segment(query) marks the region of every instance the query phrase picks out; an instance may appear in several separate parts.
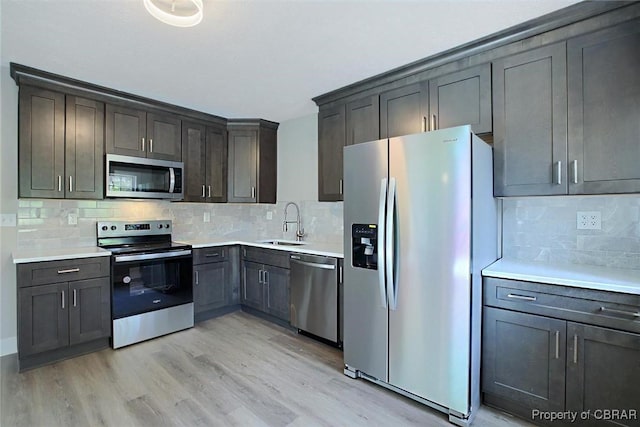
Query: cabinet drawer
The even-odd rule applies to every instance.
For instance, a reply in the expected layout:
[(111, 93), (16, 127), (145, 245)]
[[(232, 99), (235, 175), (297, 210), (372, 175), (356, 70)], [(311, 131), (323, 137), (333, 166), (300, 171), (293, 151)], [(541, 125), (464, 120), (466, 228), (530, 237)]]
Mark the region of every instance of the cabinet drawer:
[(492, 278), (484, 278), (484, 305), (537, 314), (568, 320), (597, 325), (636, 333), (640, 332), (640, 295), (636, 295), (569, 287), (513, 280)]
[(227, 247), (210, 247), (208, 248), (201, 248), (193, 250), (193, 263), (194, 265), (210, 263), (225, 261), (227, 258)]
[(285, 251), (244, 246), (242, 252), (242, 256), (244, 260), (251, 261), (263, 264), (275, 266), (289, 269), (289, 252)]
[(37, 285), (78, 280), (101, 277), (110, 277), (110, 257), (106, 256), (104, 257), (84, 258), (72, 259), (60, 261), (48, 261), (35, 263), (19, 264), (17, 270), (18, 287), (27, 287)]

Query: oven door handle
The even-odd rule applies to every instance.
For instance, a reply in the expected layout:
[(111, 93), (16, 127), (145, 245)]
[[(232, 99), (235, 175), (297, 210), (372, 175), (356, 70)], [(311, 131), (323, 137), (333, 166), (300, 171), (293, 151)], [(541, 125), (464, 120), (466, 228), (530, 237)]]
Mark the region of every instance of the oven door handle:
[(179, 250), (181, 251), (161, 252), (148, 254), (130, 255), (119, 255), (114, 257), (114, 262), (139, 261), (159, 259), (171, 258), (189, 255), (193, 254), (191, 250)]

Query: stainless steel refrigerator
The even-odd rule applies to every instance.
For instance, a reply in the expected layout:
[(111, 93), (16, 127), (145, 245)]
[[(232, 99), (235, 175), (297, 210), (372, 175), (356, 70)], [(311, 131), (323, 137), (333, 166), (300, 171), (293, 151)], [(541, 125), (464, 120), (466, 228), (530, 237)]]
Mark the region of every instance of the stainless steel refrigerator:
[(449, 421), (459, 425), (469, 425), (479, 404), (481, 292), (481, 270), (497, 258), (497, 202), (493, 195), (491, 147), (472, 133), (468, 125), (436, 131), (393, 138), (349, 146), (344, 148), (344, 350), (345, 374), (370, 380), (449, 414)]

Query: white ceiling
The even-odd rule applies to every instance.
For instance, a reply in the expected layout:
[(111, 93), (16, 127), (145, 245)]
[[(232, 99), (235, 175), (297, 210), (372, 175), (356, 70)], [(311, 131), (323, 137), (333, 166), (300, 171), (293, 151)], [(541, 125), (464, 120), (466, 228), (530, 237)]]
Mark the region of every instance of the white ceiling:
[(158, 22), (148, 14), (140, 0), (0, 0), (1, 28), (1, 57), (4, 74), (9, 62), (15, 62), (97, 84), (226, 117), (258, 117), (280, 122), (316, 112), (313, 97), (487, 35), (571, 4), (577, 0), (446, 0), (414, 1), (392, 0), (311, 1), (301, 0), (277, 1), (260, 0), (230, 1), (204, 0), (205, 17), (199, 26), (191, 28), (174, 28)]

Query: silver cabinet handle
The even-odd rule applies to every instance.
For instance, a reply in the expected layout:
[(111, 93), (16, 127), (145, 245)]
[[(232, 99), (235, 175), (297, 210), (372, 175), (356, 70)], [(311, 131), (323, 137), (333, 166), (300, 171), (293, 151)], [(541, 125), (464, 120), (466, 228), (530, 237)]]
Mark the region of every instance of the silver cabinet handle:
[(574, 335), (574, 343), (573, 356), (573, 360), (574, 364), (577, 364), (579, 362), (577, 361), (578, 355), (578, 336), (576, 335)]
[(635, 317), (640, 317), (640, 311), (638, 312), (634, 312), (623, 310), (612, 309), (602, 306), (601, 308), (600, 306), (600, 311), (605, 312), (617, 313), (618, 314), (627, 315)]
[(80, 268), (73, 268), (71, 269), (59, 270), (58, 269), (57, 274), (64, 274), (71, 273), (75, 273), (80, 271)]
[(339, 283), (343, 283), (343, 267), (341, 266), (339, 266)]
[(73, 307), (76, 307), (77, 305), (77, 290), (75, 289), (73, 289), (73, 294), (72, 292), (73, 298)]
[(343, 194), (343, 179), (340, 179), (339, 182), (339, 194)]
[(209, 185), (208, 188), (208, 196), (210, 199), (211, 195), (211, 185)]
[(557, 185), (561, 185), (562, 183), (562, 161), (558, 161), (556, 164), (557, 169), (556, 172), (556, 183)]
[(557, 331), (555, 333), (555, 359), (559, 359), (559, 339), (560, 333), (561, 332)]
[(153, 140), (151, 139), (149, 139), (149, 152), (153, 152)]
[(199, 285), (199, 271), (196, 270), (195, 273), (195, 284), (198, 285)]
[(73, 192), (73, 177), (71, 176), (69, 176), (69, 192)]
[(513, 294), (511, 294), (511, 293), (506, 296), (509, 298), (527, 301), (536, 301), (538, 297)]
[(573, 182), (574, 184), (578, 184), (578, 162), (577, 160), (573, 160), (572, 162), (573, 176)]
[(145, 150), (145, 139), (143, 136), (141, 139), (141, 146), (143, 153)]
[(435, 114), (434, 113), (431, 117), (432, 121), (431, 130), (437, 130), (437, 119)]
[(428, 130), (427, 127), (427, 117), (425, 116), (423, 116), (422, 125), (422, 132), (426, 132)]
[(202, 197), (205, 198), (205, 186), (203, 183), (202, 188)]
[(263, 284), (264, 283), (263, 278), (263, 270), (259, 270), (259, 284)]
[(61, 192), (62, 190), (62, 177), (60, 174), (58, 177), (58, 191)]
[(211, 258), (218, 257), (222, 254), (215, 252), (217, 253), (211, 253), (205, 254), (205, 258)]
[(243, 280), (243, 296), (244, 294), (243, 299), (247, 300), (246, 299), (247, 297), (246, 294), (246, 276)]
[(62, 309), (65, 309), (65, 291), (63, 291), (65, 290), (61, 291), (61, 305)]
[(251, 188), (251, 198), (255, 198), (255, 192), (256, 194), (255, 188), (253, 185)]
[(264, 278), (265, 284), (269, 285), (269, 272), (265, 270), (264, 271)]

